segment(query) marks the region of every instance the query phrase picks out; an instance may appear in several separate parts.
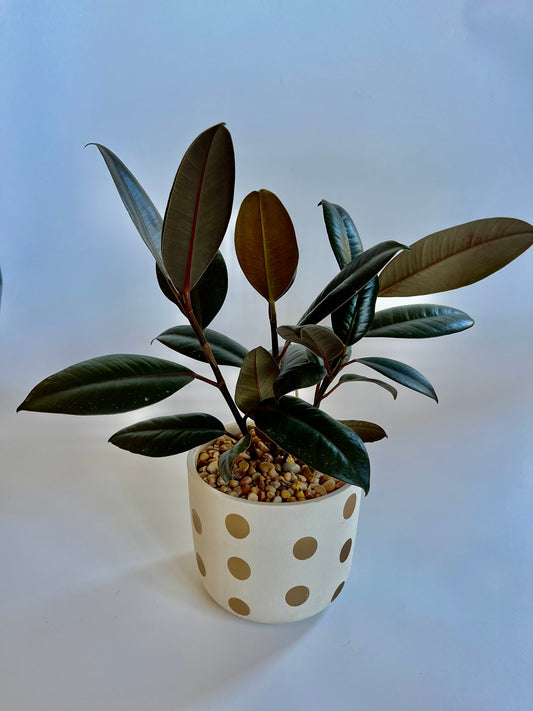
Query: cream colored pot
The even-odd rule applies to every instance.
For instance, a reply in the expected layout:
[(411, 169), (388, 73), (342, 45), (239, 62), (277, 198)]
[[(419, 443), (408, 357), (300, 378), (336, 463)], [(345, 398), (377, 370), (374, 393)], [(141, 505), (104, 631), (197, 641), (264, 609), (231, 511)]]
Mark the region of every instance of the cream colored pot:
[(341, 592), (350, 571), (356, 533), (362, 490), (349, 484), (325, 496), (303, 502), (285, 503), (260, 503), (230, 496), (209, 486), (196, 471), (196, 459), (209, 444), (188, 452), (188, 484), (194, 544), (197, 564), (204, 586), (213, 599), (227, 611), (251, 621), (270, 623), (292, 622), (312, 616), (327, 607)]

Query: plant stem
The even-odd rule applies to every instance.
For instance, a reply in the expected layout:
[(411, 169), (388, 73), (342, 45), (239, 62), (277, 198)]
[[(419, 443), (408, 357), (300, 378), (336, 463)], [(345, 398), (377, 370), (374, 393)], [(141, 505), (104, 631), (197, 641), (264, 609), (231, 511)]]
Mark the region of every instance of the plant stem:
[(322, 399), (324, 399), (333, 393), (341, 384), (339, 381), (336, 385), (323, 395)]
[(201, 375), (197, 373), (193, 373), (195, 378), (202, 381), (207, 383), (213, 386), (218, 387), (218, 382), (212, 380)]
[(286, 341), (284, 346), (278, 358), (278, 362), (280, 362), (283, 358), (287, 351), (289, 347), (290, 343), (289, 341)]
[(269, 317), (271, 333), (272, 345), (272, 356), (277, 359), (279, 355), (279, 351), (277, 329), (277, 318), (275, 306), (275, 301), (269, 301)]
[(189, 321), (198, 339), (205, 356), (214, 373), (217, 382), (215, 382), (204, 379), (217, 387), (226, 401), (243, 435), (245, 437), (248, 433), (246, 424), (246, 420), (241, 414), (227, 387), (227, 385), (202, 328), (198, 322), (194, 313), (190, 297), (190, 291), (178, 292), (173, 285), (169, 282), (170, 287), (183, 308), (183, 312)]
[(318, 384), (315, 390), (314, 407), (320, 408), (320, 402), (338, 387), (339, 383), (328, 393), (326, 394), (328, 388), (339, 373), (348, 363), (343, 363), (346, 353), (346, 345), (345, 348), (334, 367), (329, 371), (320, 384)]

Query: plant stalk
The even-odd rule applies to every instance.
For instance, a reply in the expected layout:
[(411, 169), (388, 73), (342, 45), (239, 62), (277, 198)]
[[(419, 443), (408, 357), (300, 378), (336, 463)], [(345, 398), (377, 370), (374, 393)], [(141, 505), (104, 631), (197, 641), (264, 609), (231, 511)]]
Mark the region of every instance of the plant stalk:
[(272, 356), (278, 360), (279, 354), (279, 350), (277, 328), (277, 318), (275, 306), (275, 301), (269, 301), (269, 317), (271, 333), (272, 347)]
[(190, 291), (178, 292), (173, 285), (169, 282), (170, 287), (183, 308), (183, 312), (189, 321), (198, 339), (205, 356), (214, 373), (216, 380), (216, 384), (208, 380), (219, 389), (230, 409), (243, 435), (245, 437), (248, 433), (246, 424), (246, 420), (241, 414), (227, 387), (227, 385), (202, 328), (198, 322), (194, 313), (190, 297)]
[(333, 368), (324, 378), (321, 383), (318, 384), (315, 390), (314, 407), (320, 408), (321, 401), (335, 390), (338, 384), (328, 393), (326, 394), (328, 388), (339, 373), (347, 364), (343, 362), (346, 354), (346, 345), (345, 349), (339, 358), (337, 363)]

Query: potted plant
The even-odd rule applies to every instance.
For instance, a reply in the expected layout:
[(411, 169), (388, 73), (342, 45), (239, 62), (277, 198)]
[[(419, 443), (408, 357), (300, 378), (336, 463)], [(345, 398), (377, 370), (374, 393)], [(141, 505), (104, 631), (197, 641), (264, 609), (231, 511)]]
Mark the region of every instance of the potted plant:
[[(478, 281), (504, 266), (532, 245), (533, 227), (522, 220), (507, 218), (482, 219), (429, 235), (408, 247), (391, 240), (365, 250), (351, 217), (341, 206), (321, 200), (327, 234), (340, 270), (324, 287), (295, 325), (277, 325), (276, 303), (294, 282), (298, 260), (296, 236), (289, 214), (277, 196), (267, 190), (252, 191), (241, 204), (234, 229), (237, 258), (248, 281), (267, 301), (271, 348), (246, 348), (209, 327), (224, 303), (229, 278), (220, 248), (232, 211), (235, 169), (232, 139), (224, 124), (218, 124), (201, 133), (188, 148), (176, 173), (163, 220), (135, 177), (113, 153), (97, 144), (132, 220), (155, 259), (158, 284), (188, 323), (170, 328), (156, 339), (176, 352), (211, 366), (211, 379), (171, 360), (128, 354), (107, 355), (75, 364), (45, 379), (32, 390), (18, 409), (81, 415), (121, 413), (158, 402), (199, 378), (220, 391), (235, 423), (227, 426), (206, 412), (152, 418), (121, 429), (109, 439), (116, 447), (155, 458), (188, 451), (189, 487), (194, 541), (199, 570), (208, 591), (225, 609), (249, 619), (272, 622), (302, 619), (326, 607), (340, 592), (348, 574), (362, 493), (369, 493), (370, 469), (365, 443), (387, 436), (378, 424), (357, 420), (338, 421), (322, 410), (322, 402), (339, 386), (358, 381), (372, 382), (397, 396), (397, 389), (388, 380), (437, 400), (433, 387), (423, 375), (409, 365), (383, 357), (358, 358), (352, 350), (363, 337), (426, 338), (454, 334), (474, 325), (466, 313), (446, 306), (419, 303), (375, 311), (377, 296), (415, 296), (450, 290)], [(231, 394), (222, 371), (225, 366), (239, 368), (236, 390)], [(353, 365), (368, 367), (388, 381), (346, 371)], [(313, 404), (288, 393), (314, 386)]]

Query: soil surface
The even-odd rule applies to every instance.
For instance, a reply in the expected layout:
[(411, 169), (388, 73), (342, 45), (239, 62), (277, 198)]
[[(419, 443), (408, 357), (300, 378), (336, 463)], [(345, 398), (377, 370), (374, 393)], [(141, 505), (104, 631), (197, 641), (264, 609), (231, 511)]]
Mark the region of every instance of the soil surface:
[(225, 435), (220, 437), (198, 456), (197, 470), (207, 484), (229, 495), (254, 501), (269, 503), (298, 502), (323, 496), (343, 486), (344, 482), (316, 471), (283, 450), (259, 433), (254, 426), (249, 426), (253, 447), (257, 456), (253, 456), (248, 452), (241, 455), (234, 462), (231, 479), (225, 482), (218, 472), (218, 459), (223, 452), (229, 450), (235, 444), (235, 440)]

